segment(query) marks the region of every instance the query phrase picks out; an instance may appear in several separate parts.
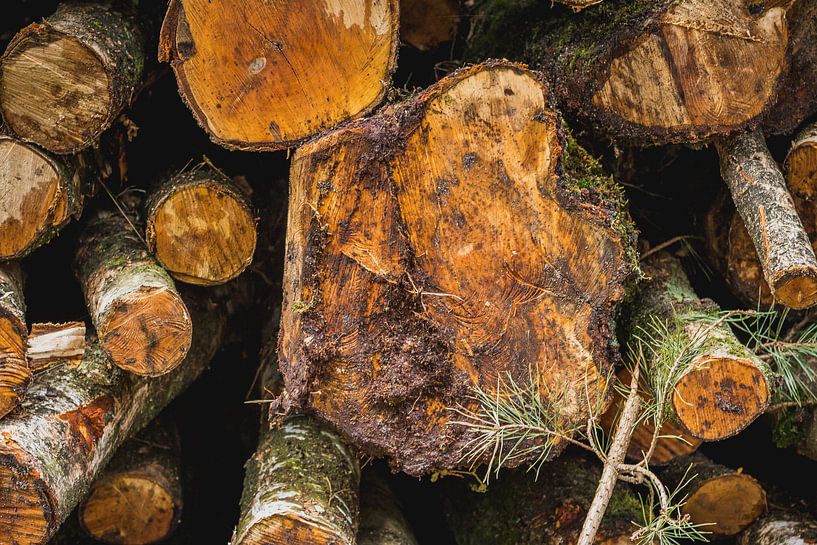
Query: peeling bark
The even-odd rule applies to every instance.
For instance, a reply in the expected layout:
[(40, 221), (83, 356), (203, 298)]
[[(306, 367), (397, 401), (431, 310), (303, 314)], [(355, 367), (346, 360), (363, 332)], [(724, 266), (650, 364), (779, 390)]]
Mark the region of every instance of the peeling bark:
[[(638, 336), (643, 338), (654, 333), (655, 323), (662, 323), (671, 336), (681, 335), (684, 344), (694, 345), (700, 354), (679, 379), (672, 394), (672, 407), (678, 422), (690, 435), (706, 441), (721, 440), (737, 434), (764, 412), (771, 397), (768, 366), (739, 341), (727, 323), (717, 323), (721, 309), (711, 300), (699, 298), (693, 290), (679, 261), (667, 254), (658, 254), (643, 265), (648, 279), (640, 288), (639, 295), (633, 303), (628, 331), (631, 337)], [(656, 373), (667, 372), (656, 368)]]
[(146, 376), (160, 376), (171, 371), (182, 362), (190, 346), (192, 327), (189, 314), (171, 278), (149, 253), (132, 223), (122, 216), (114, 213), (103, 212), (87, 226), (80, 239), (75, 265), (77, 277), (82, 287), (91, 317), (102, 345), (117, 366), (134, 373)]
[(32, 324), (31, 331), (27, 341), (26, 356), (29, 366), (33, 372), (39, 372), (57, 362), (68, 362), (72, 365), (77, 365), (83, 356), (86, 346), (86, 328), (84, 322), (70, 322), (62, 324), (56, 324), (50, 323), (46, 324), (38, 323)]
[(689, 515), (692, 523), (708, 525), (702, 529), (711, 533), (712, 538), (719, 538), (737, 535), (766, 512), (766, 492), (758, 482), (750, 476), (715, 463), (697, 452), (689, 457), (675, 459), (661, 474), (662, 480), (673, 490), (680, 486), (682, 482), (689, 480), (683, 491), (687, 498), (681, 509), (681, 513)]
[(807, 308), (817, 303), (817, 258), (787, 188), (782, 174), (771, 156), (761, 133), (755, 131), (740, 134), (721, 141), (717, 145), (721, 160), (721, 173), (729, 188), (736, 206), (759, 257), (765, 279), (775, 298), (781, 304), (797, 309)]
[(336, 427), (348, 441), (375, 456), (387, 455), (394, 467), (414, 475), (458, 465), (469, 434), (449, 423), (452, 406), (472, 404), (471, 389), (476, 383), (490, 392), (510, 376), (520, 385), (539, 379), (567, 428), (587, 419), (587, 396), (604, 395), (608, 375), (619, 356), (613, 344), (612, 317), (635, 276), (634, 232), (619, 188), (585, 152), (563, 132), (547, 102), (547, 89), (533, 72), (505, 61), (482, 64), (450, 75), (420, 95), (300, 147), (292, 164), (284, 289), (279, 354), (287, 390), (273, 410), (304, 408)]
[(738, 538), (737, 545), (817, 545), (817, 521), (807, 514), (789, 510), (775, 509), (748, 528)]
[(256, 245), (256, 222), (250, 202), (242, 190), (222, 173), (204, 164), (191, 170), (172, 177), (151, 193), (146, 204), (146, 242), (159, 263), (176, 279), (191, 284), (208, 286), (222, 284), (236, 277), (251, 264)]
[(66, 2), (61, 4), (55, 13), (40, 23), (34, 23), (23, 29), (13, 38), (0, 62), (0, 111), (10, 130), (23, 140), (35, 143), (53, 152), (64, 154), (74, 153), (93, 144), (104, 130), (108, 128), (129, 103), (143, 72), (147, 40), (134, 14), (126, 10), (120, 11), (107, 3)]
[(194, 315), (196, 326), (193, 345), (184, 362), (171, 373), (155, 379), (136, 376), (115, 367), (98, 342), (92, 343), (79, 366), (55, 365), (39, 375), (20, 407), (0, 422), (0, 542), (24, 545), (44, 544), (86, 494), (92, 483), (121, 444), (143, 427), (204, 371), (219, 346), (226, 319), (224, 310), (202, 298), (200, 302), (188, 299), (187, 303)]
[(146, 545), (164, 540), (172, 534), (180, 521), (182, 506), (182, 491), (180, 477), (180, 438), (174, 422), (161, 416), (141, 432), (122, 446), (94, 484), (79, 509), (79, 519), (84, 529), (97, 540), (114, 545)]

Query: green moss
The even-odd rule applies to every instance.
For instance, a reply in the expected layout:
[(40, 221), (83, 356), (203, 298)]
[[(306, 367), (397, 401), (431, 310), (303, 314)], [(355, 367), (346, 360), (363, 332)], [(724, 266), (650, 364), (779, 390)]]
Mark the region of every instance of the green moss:
[(804, 434), (800, 425), (799, 410), (796, 408), (789, 408), (782, 411), (776, 424), (772, 431), (772, 439), (775, 445), (779, 448), (788, 448), (796, 446), (804, 440)]
[(605, 516), (619, 519), (640, 520), (642, 513), (641, 503), (634, 493), (623, 484), (617, 484), (608, 506)]

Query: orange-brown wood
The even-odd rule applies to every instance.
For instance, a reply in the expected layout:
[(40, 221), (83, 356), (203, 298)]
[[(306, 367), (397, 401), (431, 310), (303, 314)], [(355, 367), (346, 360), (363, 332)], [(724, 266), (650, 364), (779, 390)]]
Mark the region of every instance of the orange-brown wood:
[(421, 51), (428, 51), (444, 43), (449, 42), (454, 38), (461, 18), (459, 1), (455, 0), (400, 0), (400, 39)]
[(181, 93), (199, 123), (219, 144), (242, 149), (273, 150), (294, 146), (306, 138), (372, 109), (384, 96), (394, 65), (397, 45), (398, 13), (397, 0), (337, 0), (269, 2), (265, 0), (242, 0), (228, 4), (203, 0), (172, 0), (162, 30), (160, 57), (172, 62)]
[(766, 511), (766, 494), (762, 487), (750, 476), (740, 473), (732, 473), (709, 479), (700, 484), (689, 494), (682, 511), (690, 516), (691, 523), (706, 524), (706, 531), (717, 537), (735, 535), (747, 527)]

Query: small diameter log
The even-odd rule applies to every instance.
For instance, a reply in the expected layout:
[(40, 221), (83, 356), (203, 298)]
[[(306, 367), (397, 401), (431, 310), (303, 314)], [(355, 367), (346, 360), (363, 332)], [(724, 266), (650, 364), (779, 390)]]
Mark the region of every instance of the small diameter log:
[(143, 72), (146, 43), (134, 16), (115, 10), (110, 4), (67, 2), (61, 4), (55, 13), (40, 23), (33, 23), (19, 32), (10, 43), (0, 62), (0, 112), (10, 130), (23, 140), (33, 142), (55, 153), (73, 153), (92, 145), (102, 132), (110, 126), (130, 100)]
[(188, 305), (194, 314), (196, 327), (193, 345), (183, 364), (167, 375), (152, 380), (117, 369), (98, 343), (92, 343), (79, 366), (55, 365), (38, 376), (20, 407), (0, 423), (0, 543), (27, 545), (43, 545), (85, 495), (91, 485), (119, 446), (148, 423), (173, 399), (202, 373), (219, 347), (227, 315), (218, 305), (188, 300)]
[(222, 284), (236, 277), (251, 264), (256, 244), (256, 224), (251, 204), (241, 189), (219, 171), (203, 164), (194, 169), (171, 178), (150, 195), (146, 204), (146, 242), (159, 263), (176, 279), (187, 283), (206, 286)]
[(83, 357), (86, 346), (86, 328), (84, 322), (69, 322), (64, 324), (42, 323), (32, 324), (30, 333), (27, 340), (26, 357), (30, 368), (35, 373), (43, 370), (57, 362), (68, 362), (72, 365), (77, 365)]
[(382, 100), (394, 69), (398, 42), (398, 0), (329, 0), (325, 2), (242, 0), (228, 4), (206, 0), (171, 0), (160, 37), (160, 60), (171, 63), (183, 98), (198, 122), (216, 142), (227, 147), (248, 150), (275, 150), (296, 146), (307, 138), (349, 119), (367, 113)]
[(755, 2), (751, 0), (609, 0), (579, 13), (552, 9), (548, 2), (532, 1), (481, 0), (474, 21), (467, 56), (473, 60), (502, 56), (529, 63), (532, 67), (548, 71), (559, 107), (612, 138), (641, 145), (698, 142), (757, 126), (776, 101), (791, 55), (788, 10), (790, 2)]
[(257, 450), (247, 463), (241, 504), (241, 516), (231, 541), (233, 545), (355, 545), (358, 520), (358, 493), (360, 474), (357, 458), (334, 432), (306, 416), (296, 416), (288, 419), (279, 427), (275, 427), (262, 433)]
[(701, 528), (715, 538), (734, 536), (752, 524), (755, 520), (766, 512), (766, 492), (754, 478), (739, 471), (735, 471), (715, 463), (698, 453), (689, 457), (675, 459), (661, 474), (662, 481), (674, 491), (681, 483), (689, 481), (683, 489), (686, 499), (680, 511), (689, 516), (692, 523), (707, 525)]
[(787, 188), (782, 174), (769, 152), (762, 134), (758, 131), (740, 134), (721, 141), (717, 145), (721, 160), (721, 173), (729, 188), (737, 209), (750, 236), (760, 261), (765, 279), (777, 301), (784, 305), (797, 309), (807, 308), (817, 303), (817, 258)]
[(25, 318), (25, 303), (23, 295), (23, 274), (17, 262), (0, 263), (0, 419), (7, 414), (20, 403), (32, 379), (32, 374), (25, 356), (25, 345), (28, 333)]
[(792, 3), (787, 15), (789, 31), (789, 41), (791, 45), (790, 64), (786, 77), (782, 82), (776, 103), (764, 120), (764, 132), (772, 134), (790, 134), (804, 121), (817, 112), (817, 93), (813, 93), (817, 85), (817, 30), (817, 0), (797, 0)]
[(461, 8), (458, 0), (400, 0), (400, 39), (421, 51), (429, 51), (447, 42), (451, 42), (455, 37), (461, 18)]
[(336, 427), (351, 444), (362, 445), (371, 455), (389, 455), (394, 466), (413, 475), (458, 465), (470, 434), (451, 422), (453, 406), (472, 406), (474, 384), (493, 392), (501, 378), (524, 386), (536, 379), (565, 427), (587, 421), (587, 395), (600, 395), (619, 352), (613, 346), (612, 318), (635, 272), (634, 231), (619, 190), (587, 153), (564, 135), (547, 101), (547, 89), (534, 73), (508, 62), (491, 62), (451, 74), (415, 98), (300, 147), (291, 166), (291, 186), (279, 358), (286, 385), (283, 408), (304, 407)]
[(807, 514), (790, 510), (783, 510), (775, 509), (765, 516), (761, 518), (740, 534), (737, 541), (738, 545), (817, 545), (817, 521)]
[[(770, 392), (767, 366), (737, 339), (727, 323), (717, 321), (721, 309), (713, 301), (699, 298), (693, 290), (679, 261), (668, 254), (658, 254), (643, 266), (649, 280), (642, 285), (639, 295), (632, 305), (632, 315), (628, 329), (631, 337), (654, 334), (654, 325), (659, 319), (669, 331), (669, 335), (679, 337), (679, 342), (696, 346), (700, 355), (692, 362), (676, 384), (672, 396), (672, 407), (678, 422), (689, 434), (706, 441), (720, 440), (737, 434), (763, 413), (769, 402)], [(655, 373), (666, 373), (668, 370), (655, 369)]]
[(163, 540), (172, 534), (180, 520), (182, 505), (182, 491), (180, 477), (180, 438), (175, 424), (167, 419), (159, 418), (138, 435), (123, 445), (93, 485), (88, 495), (79, 508), (79, 519), (84, 529), (97, 540), (114, 545), (146, 545)]
[(76, 273), (83, 290), (91, 318), (99, 336), (100, 342), (115, 364), (121, 368), (143, 376), (159, 376), (171, 371), (182, 362), (190, 347), (192, 326), (189, 314), (171, 278), (149, 253), (132, 224), (120, 214), (103, 212), (86, 227), (80, 239), (75, 265)]
[[(445, 489), (444, 505), (449, 524), (458, 545), (482, 545), (489, 544), (516, 545), (560, 545), (576, 543), (584, 520), (595, 493), (601, 474), (601, 466), (582, 458), (563, 456), (542, 466), (536, 480), (532, 472), (506, 472), (489, 485), (487, 492), (477, 493), (469, 490), (460, 480)], [(630, 535), (638, 529), (633, 523), (643, 520), (639, 499), (625, 484), (619, 483), (615, 488), (594, 543), (601, 545), (630, 545)]]
[[(786, 181), (789, 189), (795, 198), (797, 204), (797, 197), (806, 201), (813, 201), (817, 195), (817, 122), (804, 128), (792, 142), (792, 146), (785, 160)], [(803, 210), (798, 207), (798, 211), (802, 214)], [(812, 229), (817, 228), (811, 225)]]
[[(677, 424), (671, 420), (666, 420), (662, 426), (651, 457), (649, 461), (651, 466), (661, 466), (667, 464), (676, 458), (689, 455), (696, 451), (703, 441), (693, 436)], [(640, 461), (649, 452), (653, 439), (655, 427), (653, 422), (645, 420), (638, 423), (632, 433), (627, 452), (627, 458), (634, 461)], [(600, 421), (604, 429), (611, 434), (615, 429), (615, 425), (626, 399), (617, 389), (614, 393), (614, 401), (602, 415)], [(630, 373), (623, 369), (617, 373), (617, 379), (623, 384), (630, 384), (631, 378)], [(640, 387), (642, 398), (647, 399), (646, 388), (642, 383)]]
[(74, 217), (79, 216), (83, 206), (84, 194), (93, 190), (87, 158), (83, 154), (72, 158), (57, 158), (33, 145), (9, 136), (0, 134), (0, 187), (0, 261), (23, 257), (52, 238)]
[(360, 526), (356, 545), (417, 545), (417, 541), (408, 523), (403, 515), (400, 502), (389, 486), (387, 481), (373, 469), (363, 471), (360, 489)]

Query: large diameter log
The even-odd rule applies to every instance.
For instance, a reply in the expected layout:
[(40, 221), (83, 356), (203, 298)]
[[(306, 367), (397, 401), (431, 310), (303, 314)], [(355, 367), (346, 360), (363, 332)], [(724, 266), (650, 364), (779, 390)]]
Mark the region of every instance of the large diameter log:
[(188, 283), (205, 286), (222, 284), (236, 277), (251, 264), (256, 244), (256, 224), (251, 205), (242, 190), (223, 174), (204, 164), (192, 170), (172, 177), (150, 194), (146, 204), (146, 242), (159, 263), (176, 279)]
[(817, 545), (817, 521), (807, 514), (788, 510), (774, 509), (766, 516), (761, 518), (743, 532), (740, 535), (737, 541), (738, 545)]
[(83, 290), (91, 318), (103, 347), (117, 366), (134, 373), (146, 376), (157, 376), (170, 372), (183, 361), (190, 347), (192, 326), (188, 311), (169, 275), (151, 256), (132, 223), (118, 213), (101, 212), (86, 228), (80, 239), (75, 266), (77, 277)]
[(360, 487), (360, 526), (356, 545), (417, 545), (417, 541), (410, 527), (403, 514), (401, 505), (385, 478), (373, 469), (363, 472)]
[(94, 341), (79, 366), (55, 365), (37, 377), (20, 407), (0, 422), (0, 543), (27, 545), (43, 545), (86, 494), (92, 483), (121, 444), (151, 421), (161, 410), (201, 374), (218, 348), (227, 318), (218, 306), (188, 300), (196, 325), (194, 341), (186, 360), (172, 372), (159, 378), (140, 377), (119, 369), (113, 364), (99, 344)]
[(717, 147), (721, 158), (721, 173), (729, 188), (737, 210), (741, 217), (759, 257), (764, 277), (775, 299), (781, 304), (797, 309), (807, 308), (817, 303), (817, 258), (781, 172), (769, 152), (762, 134), (758, 130), (736, 135), (719, 142)]
[(479, 3), (477, 25), (472, 30), (468, 56), (476, 60), (497, 55), (519, 60), (549, 71), (559, 106), (610, 137), (643, 145), (701, 141), (757, 125), (774, 103), (788, 64), (789, 40), (786, 2), (757, 3), (750, 0), (609, 0), (580, 13), (556, 12), (548, 4), (532, 0), (510, 3), (503, 0), (485, 0)]
[(817, 86), (817, 49), (814, 45), (817, 40), (817, 0), (795, 0), (787, 15), (789, 30), (791, 51), (790, 56), (791, 62), (787, 74), (780, 87), (780, 91), (776, 102), (764, 121), (764, 131), (773, 134), (787, 134), (792, 132), (804, 121), (817, 112), (817, 95), (813, 91)]
[(247, 463), (241, 505), (241, 516), (230, 545), (355, 545), (358, 520), (358, 493), (360, 474), (357, 457), (334, 432), (305, 415), (288, 418), (280, 427), (275, 427), (262, 434), (258, 448)]
[(32, 379), (32, 374), (25, 356), (27, 329), (25, 317), (25, 303), (23, 293), (23, 275), (18, 262), (0, 263), (0, 419), (20, 403)]
[(23, 140), (34, 142), (55, 153), (72, 153), (92, 145), (102, 132), (110, 126), (130, 100), (143, 72), (146, 42), (133, 14), (118, 11), (106, 3), (67, 2), (60, 5), (55, 13), (40, 23), (33, 23), (19, 32), (10, 43), (0, 62), (0, 111), (8, 127)]
[(93, 485), (88, 495), (79, 508), (79, 519), (83, 528), (97, 540), (114, 545), (146, 545), (164, 540), (172, 534), (180, 520), (182, 505), (182, 493), (180, 475), (180, 440), (177, 427), (171, 420), (161, 417), (153, 422), (138, 435), (123, 445)]
[(171, 0), (160, 38), (160, 60), (171, 63), (182, 95), (197, 121), (216, 142), (227, 147), (248, 150), (274, 150), (296, 146), (305, 139), (373, 109), (384, 97), (396, 59), (398, 20), (398, 0), (330, 0), (326, 2), (243, 0), (227, 4), (205, 0)]
[(492, 62), (451, 74), (415, 98), (300, 147), (292, 165), (279, 362), (287, 386), (282, 408), (302, 406), (332, 424), (353, 444), (363, 446), (371, 455), (388, 455), (395, 467), (412, 474), (457, 466), (470, 435), (451, 423), (453, 407), (469, 405), (474, 384), (493, 392), (500, 378), (523, 384), (538, 380), (567, 428), (587, 419), (587, 395), (598, 396), (618, 353), (613, 347), (612, 317), (637, 266), (633, 250), (634, 232), (617, 186), (595, 164), (580, 173), (584, 152), (574, 142), (562, 140), (559, 126), (546, 101), (547, 90), (534, 73), (508, 62)]
[(702, 529), (715, 538), (734, 536), (741, 532), (766, 512), (766, 492), (758, 482), (750, 476), (715, 463), (698, 453), (687, 458), (679, 458), (673, 461), (660, 476), (672, 491), (684, 482), (688, 482), (683, 489), (686, 499), (681, 508), (682, 514), (689, 515), (691, 523), (705, 525)]
[[(694, 346), (697, 355), (675, 384), (671, 399), (674, 415), (680, 425), (691, 435), (706, 441), (720, 440), (737, 434), (763, 413), (770, 400), (769, 370), (767, 366), (736, 338), (730, 326), (724, 322), (718, 322), (720, 309), (713, 301), (699, 298), (693, 290), (679, 261), (668, 254), (658, 254), (644, 265), (644, 271), (649, 280), (642, 285), (638, 296), (632, 305), (632, 316), (628, 327), (631, 338), (654, 335), (654, 325), (659, 320), (672, 336), (682, 336), (684, 344)], [(667, 370), (657, 368), (653, 371), (660, 376), (666, 375)], [(651, 361), (651, 366), (668, 365), (664, 362)]]
[(60, 229), (81, 212), (85, 193), (91, 191), (90, 169), (85, 156), (79, 155), (73, 158), (57, 158), (33, 145), (0, 133), (0, 157), (4, 157), (0, 164), (0, 261), (23, 257), (36, 248), (46, 243), (58, 233)]
[[(536, 480), (532, 472), (506, 472), (490, 485), (486, 493), (476, 493), (461, 484), (447, 488), (444, 505), (449, 525), (458, 545), (484, 545), (489, 543), (507, 545), (559, 545), (576, 543), (601, 475), (601, 467), (583, 458), (564, 456), (542, 466)], [(639, 498), (621, 482), (615, 488), (594, 543), (601, 545), (628, 545), (633, 543), (629, 536), (638, 529), (633, 523), (643, 520)]]
[(458, 0), (400, 0), (400, 39), (421, 51), (428, 51), (453, 40), (458, 28), (461, 16), (460, 12), (461, 8)]

